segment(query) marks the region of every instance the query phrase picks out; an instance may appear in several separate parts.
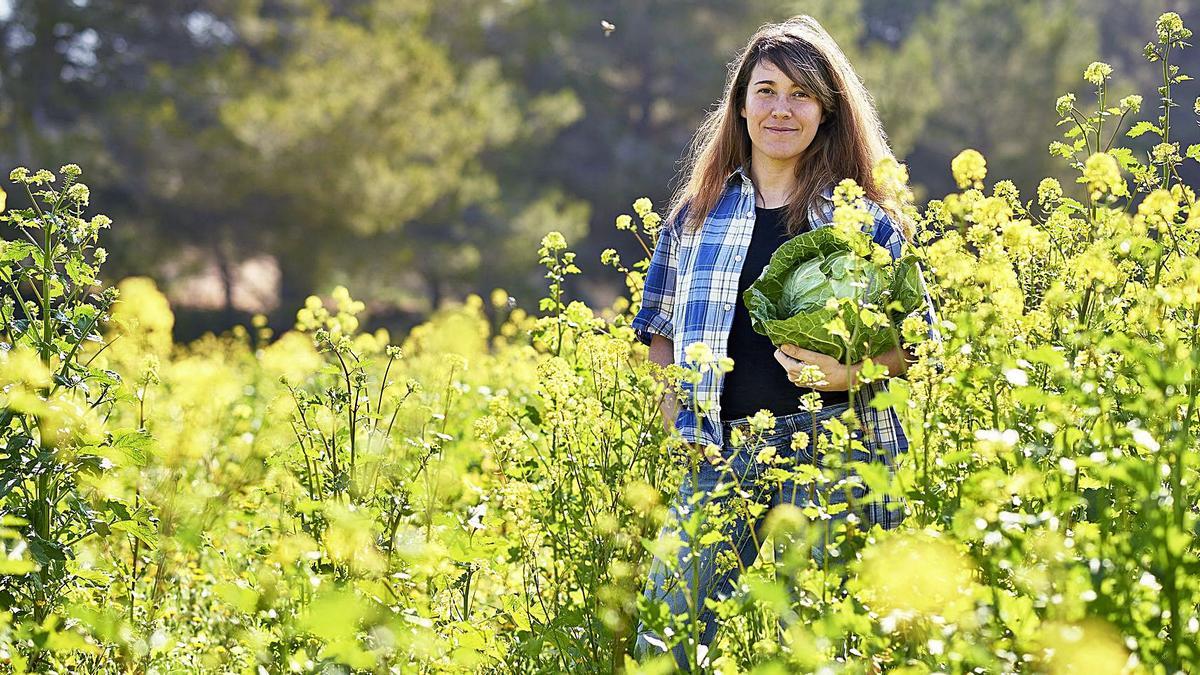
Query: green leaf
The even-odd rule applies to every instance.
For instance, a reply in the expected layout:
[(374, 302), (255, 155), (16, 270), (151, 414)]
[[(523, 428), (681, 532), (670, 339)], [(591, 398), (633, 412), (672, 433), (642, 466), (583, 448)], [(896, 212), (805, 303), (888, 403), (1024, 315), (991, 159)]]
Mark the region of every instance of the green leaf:
[(542, 419), (540, 411), (532, 405), (526, 405), (525, 411), (531, 423), (536, 426), (540, 426), (542, 422)]
[(152, 549), (157, 549), (158, 545), (158, 535), (156, 530), (147, 523), (133, 520), (125, 520), (116, 522), (111, 525), (111, 529), (126, 532), (133, 536), (144, 544)]
[(4, 263), (17, 262), (34, 255), (38, 255), (39, 249), (30, 242), (17, 240), (18, 241), (8, 241), (6, 246), (0, 249), (0, 264)]
[(908, 400), (908, 393), (905, 387), (899, 387), (892, 385), (876, 394), (869, 403), (871, 407), (877, 410), (885, 410), (889, 408), (895, 408), (900, 411)]
[(214, 589), (219, 597), (242, 613), (251, 613), (256, 609), (260, 595), (252, 589), (243, 587), (231, 582), (223, 582), (216, 585)]
[(1188, 146), (1184, 157), (1199, 161), (1200, 161), (1200, 144), (1192, 144)]
[(97, 449), (97, 453), (108, 458), (118, 464), (145, 467), (148, 461), (149, 450), (153, 443), (153, 439), (147, 430), (127, 429), (122, 429), (113, 432), (111, 441), (108, 445)]
[(331, 590), (319, 595), (301, 616), (299, 623), (301, 629), (329, 642), (338, 642), (344, 640), (353, 640), (357, 632), (359, 623), (368, 613), (367, 603), (359, 599), (352, 591), (340, 590)]
[(1127, 136), (1131, 138), (1136, 138), (1148, 132), (1152, 132), (1161, 137), (1163, 133), (1159, 127), (1148, 121), (1143, 120), (1138, 122), (1127, 132)]

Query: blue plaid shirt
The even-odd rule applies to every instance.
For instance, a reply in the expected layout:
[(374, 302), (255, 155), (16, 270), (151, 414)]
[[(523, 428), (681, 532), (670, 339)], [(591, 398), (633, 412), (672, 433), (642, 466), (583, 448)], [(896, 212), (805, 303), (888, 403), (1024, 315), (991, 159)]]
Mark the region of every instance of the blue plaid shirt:
[[(640, 308), (631, 325), (639, 340), (648, 346), (654, 333), (673, 340), (675, 364), (685, 364), (685, 350), (691, 343), (702, 342), (708, 345), (717, 359), (727, 356), (727, 342), (733, 319), (742, 262), (751, 240), (755, 221), (755, 191), (749, 175), (741, 168), (730, 174), (725, 191), (697, 233), (682, 233), (682, 217), (671, 223), (664, 223), (647, 271)], [(687, 442), (722, 445), (724, 440), (720, 413), (720, 397), (724, 375), (716, 367), (703, 374), (699, 385), (684, 382), (675, 426)], [(907, 439), (894, 409), (877, 410), (868, 405), (877, 393), (887, 390), (886, 379), (863, 385), (854, 395), (858, 417), (868, 435), (866, 441), (868, 448), (893, 456), (908, 449)], [(873, 240), (897, 258), (902, 254), (904, 240), (888, 215), (875, 202), (864, 200), (874, 217)], [(826, 187), (807, 215), (813, 229), (833, 223), (833, 185)], [(926, 301), (925, 319), (930, 325), (930, 338), (939, 339), (932, 304), (922, 278), (921, 285)], [(692, 400), (699, 401), (700, 416), (693, 409)]]

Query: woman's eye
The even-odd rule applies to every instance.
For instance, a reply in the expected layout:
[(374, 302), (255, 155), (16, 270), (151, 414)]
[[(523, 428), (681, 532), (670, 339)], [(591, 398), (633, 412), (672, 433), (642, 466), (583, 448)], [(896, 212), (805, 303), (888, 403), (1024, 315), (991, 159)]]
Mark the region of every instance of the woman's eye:
[(799, 91), (794, 93), (795, 96), (802, 97), (806, 97), (809, 95), (805, 92)]
[(768, 88), (760, 88), (759, 90), (758, 88), (758, 93), (764, 93), (768, 94), (772, 91)]

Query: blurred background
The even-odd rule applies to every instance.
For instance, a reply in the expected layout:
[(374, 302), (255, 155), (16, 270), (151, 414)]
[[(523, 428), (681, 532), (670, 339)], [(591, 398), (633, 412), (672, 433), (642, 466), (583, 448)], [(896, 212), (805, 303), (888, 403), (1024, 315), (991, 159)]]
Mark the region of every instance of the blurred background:
[[(344, 284), (369, 307), (370, 325), (402, 333), (446, 301), (503, 288), (531, 313), (546, 288), (536, 249), (544, 232), (559, 229), (577, 252), (583, 274), (568, 279), (568, 295), (600, 308), (624, 291), (621, 274), (598, 263), (603, 248), (616, 248), (628, 265), (644, 255), (633, 236), (611, 226), (643, 194), (661, 210), (678, 178), (679, 161), (698, 124), (722, 93), (728, 62), (760, 24), (803, 12), (815, 16), (842, 45), (875, 97), (898, 158), (907, 163), (920, 201), (952, 191), (949, 160), (965, 147), (978, 148), (988, 159), (989, 182), (1009, 177), (1028, 199), (1042, 176), (1070, 179), (1063, 161), (1048, 156), (1047, 143), (1060, 138), (1054, 99), (1073, 90), (1082, 109), (1095, 104), (1082, 70), (1095, 59), (1114, 65), (1108, 106), (1129, 93), (1145, 96), (1140, 119), (1156, 119), (1161, 68), (1141, 56), (1162, 11), (1177, 11), (1196, 30), (1195, 2), (1136, 0), (373, 0), (0, 0), (0, 178), (13, 208), (26, 202), (6, 180), (9, 169), (81, 164), (94, 208), (116, 221), (102, 243), (110, 252), (104, 278), (149, 275), (166, 291), (175, 309), (177, 340), (218, 331), (263, 312), (274, 328), (289, 328), (306, 295)], [(1171, 140), (1200, 143), (1192, 105), (1200, 89), (1189, 81), (1178, 88)], [(1200, 74), (1200, 51), (1192, 48), (1179, 63), (1185, 73)], [(1144, 154), (1148, 137), (1125, 142)]]

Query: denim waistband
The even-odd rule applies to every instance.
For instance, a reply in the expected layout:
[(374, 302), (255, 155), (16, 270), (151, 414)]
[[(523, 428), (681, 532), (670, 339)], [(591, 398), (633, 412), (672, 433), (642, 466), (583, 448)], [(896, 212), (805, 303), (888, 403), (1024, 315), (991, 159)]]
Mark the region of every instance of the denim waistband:
[[(776, 416), (774, 427), (767, 434), (793, 433), (797, 431), (807, 431), (814, 427), (814, 422), (819, 422), (839, 416), (849, 408), (849, 402), (824, 405), (821, 410), (816, 412), (800, 411), (792, 414), (781, 416)], [(732, 420), (722, 421), (724, 438), (728, 439), (730, 433), (734, 427), (739, 426), (745, 430), (749, 425), (749, 416)]]

